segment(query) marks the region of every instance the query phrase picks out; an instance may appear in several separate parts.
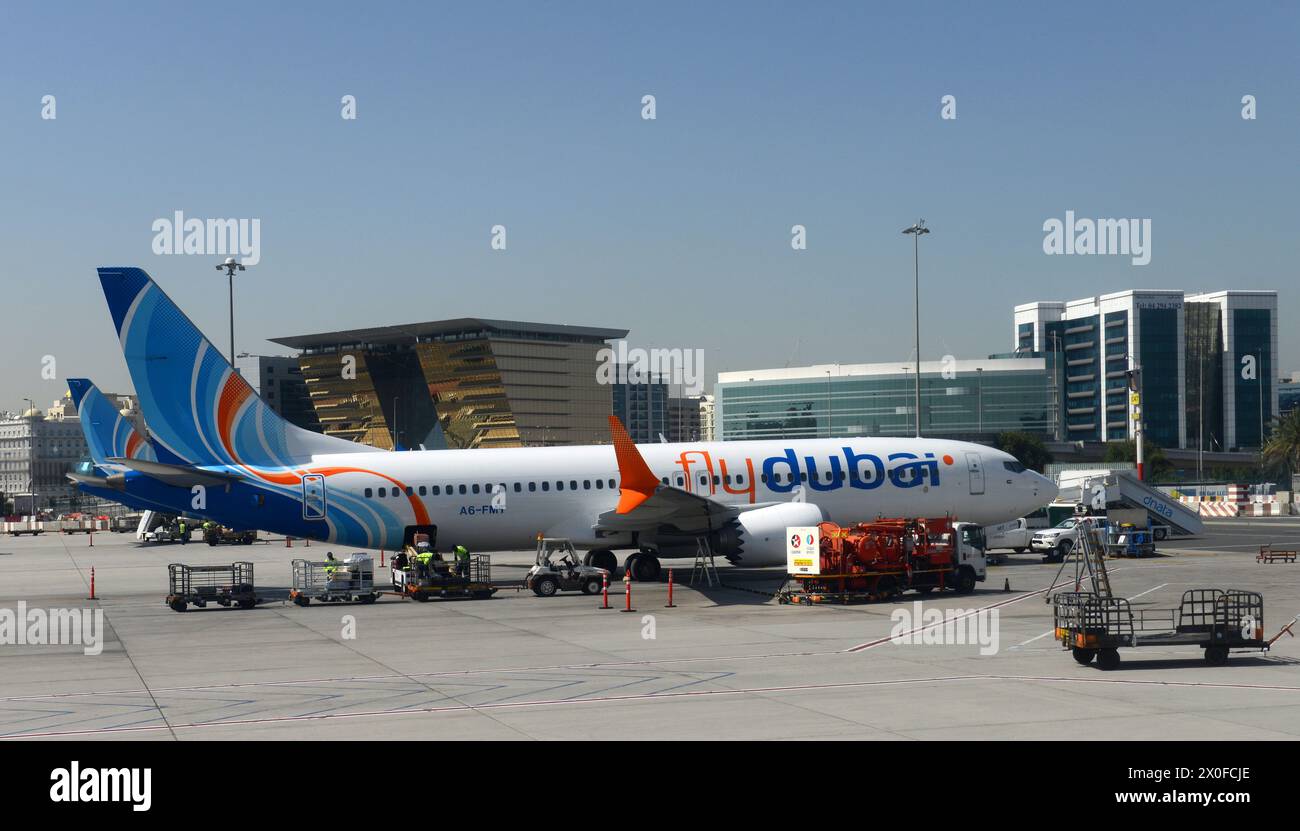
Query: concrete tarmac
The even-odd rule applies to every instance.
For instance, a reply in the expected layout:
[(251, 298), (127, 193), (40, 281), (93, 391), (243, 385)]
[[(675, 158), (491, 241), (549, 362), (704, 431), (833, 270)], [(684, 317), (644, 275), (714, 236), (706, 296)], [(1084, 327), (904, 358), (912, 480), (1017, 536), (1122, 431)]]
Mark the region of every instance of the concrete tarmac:
[[(102, 653), (87, 656), (82, 645), (0, 644), (0, 738), (151, 739), (672, 739), (676, 738), (769, 739), (1280, 739), (1300, 737), (1300, 641), (1283, 635), (1269, 654), (1235, 653), (1225, 667), (1206, 666), (1198, 648), (1129, 648), (1113, 673), (1078, 665), (1054, 642), (1045, 591), (1059, 570), (1030, 554), (1012, 555), (971, 595), (905, 595), (899, 602), (820, 607), (780, 606), (770, 595), (784, 580), (780, 569), (719, 568), (722, 587), (686, 586), (691, 563), (674, 563), (676, 608), (665, 608), (667, 584), (633, 584), (634, 615), (622, 613), (622, 583), (611, 588), (611, 610), (599, 610), (598, 599), (574, 593), (545, 599), (512, 588), (531, 563), (531, 551), (493, 555), (494, 576), (506, 586), (492, 600), (414, 602), (389, 596), (372, 605), (294, 605), (286, 601), (292, 557), (323, 558), (327, 546), (285, 548), (282, 540), (247, 546), (141, 545), (121, 534), (83, 536), (0, 537), (0, 609), (102, 609), (104, 624)], [(1300, 545), (1300, 518), (1211, 521), (1203, 538), (1168, 540), (1157, 558), (1109, 563), (1116, 594), (1133, 598), (1134, 608), (1175, 606), (1184, 590), (1203, 586), (1262, 591), (1268, 637), (1300, 611), (1300, 564), (1257, 564), (1260, 543)], [(167, 563), (213, 564), (252, 560), (260, 591), (274, 599), (250, 611), (214, 607), (177, 614), (166, 607)], [(970, 613), (945, 631), (915, 616), (918, 609)], [(98, 600), (87, 600), (92, 565)], [(890, 638), (896, 632), (913, 632), (907, 644)]]

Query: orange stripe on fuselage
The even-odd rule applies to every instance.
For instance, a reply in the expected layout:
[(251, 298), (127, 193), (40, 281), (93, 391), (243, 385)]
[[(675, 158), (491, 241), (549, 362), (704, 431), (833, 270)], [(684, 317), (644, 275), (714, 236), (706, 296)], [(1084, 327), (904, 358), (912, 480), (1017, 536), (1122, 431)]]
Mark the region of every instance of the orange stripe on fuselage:
[[(374, 475), (390, 482), (405, 492), (408, 488), (402, 482), (390, 476), (375, 471), (351, 467), (339, 467), (337, 468), (325, 468), (309, 469), (307, 473), (316, 473), (327, 477), (333, 475), (347, 473), (358, 473)], [(423, 503), (414, 494), (406, 496), (411, 505), (416, 518), (417, 524), (426, 525), (430, 524), (429, 515)]]

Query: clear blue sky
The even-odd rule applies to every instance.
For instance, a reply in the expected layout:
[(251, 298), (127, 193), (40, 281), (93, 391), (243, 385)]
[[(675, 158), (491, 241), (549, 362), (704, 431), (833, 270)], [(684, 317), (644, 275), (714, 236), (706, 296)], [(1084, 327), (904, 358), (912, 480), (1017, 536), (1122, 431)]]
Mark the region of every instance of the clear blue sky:
[[(259, 217), (263, 260), (239, 280), (237, 318), (239, 351), (276, 351), (266, 337), (469, 315), (629, 327), (634, 345), (704, 348), (710, 380), (717, 371), (797, 363), (907, 360), (911, 353), (911, 244), (898, 231), (920, 216), (935, 230), (923, 243), (923, 354), (972, 357), (1010, 348), (1013, 304), (1139, 287), (1280, 289), (1282, 370), (1300, 369), (1296, 207), (1300, 184), (1300, 11), (1295, 4), (1090, 3), (1086, 4), (855, 3), (115, 4), (6, 3), (0, 7), (0, 343), (0, 410), (60, 396), (65, 376), (87, 375), (113, 391), (130, 386), (93, 270), (98, 264), (145, 266), (224, 350), (225, 286), (210, 257), (154, 256), (151, 223), (179, 209), (194, 217)], [(1048, 257), (1042, 252), (1043, 222), (1072, 209), (1082, 216), (1152, 218), (1153, 259), (1143, 268), (1122, 257)], [(808, 227), (808, 251), (790, 249), (790, 225)], [(489, 228), (507, 226), (508, 251), (490, 250)], [(940, 96), (957, 96), (957, 121), (939, 119)], [(338, 117), (343, 94), (358, 97), (357, 121)], [(41, 381), (40, 360), (55, 355), (60, 381)], [(1241, 120), (1242, 95), (1257, 95), (1259, 119)], [(40, 119), (42, 95), (57, 95), (57, 120)], [(640, 98), (656, 95), (658, 120), (642, 121)]]

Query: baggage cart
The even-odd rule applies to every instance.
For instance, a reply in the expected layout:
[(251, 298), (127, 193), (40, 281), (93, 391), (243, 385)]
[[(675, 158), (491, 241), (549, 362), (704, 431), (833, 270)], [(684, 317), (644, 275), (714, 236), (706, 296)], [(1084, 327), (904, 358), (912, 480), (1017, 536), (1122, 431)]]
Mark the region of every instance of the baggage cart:
[(229, 565), (197, 566), (175, 563), (168, 565), (170, 591), (164, 603), (177, 612), (184, 612), (190, 604), (204, 609), (211, 602), (225, 607), (236, 606), (242, 609), (251, 609), (259, 602), (254, 585), (254, 568), (252, 562), (236, 562)]

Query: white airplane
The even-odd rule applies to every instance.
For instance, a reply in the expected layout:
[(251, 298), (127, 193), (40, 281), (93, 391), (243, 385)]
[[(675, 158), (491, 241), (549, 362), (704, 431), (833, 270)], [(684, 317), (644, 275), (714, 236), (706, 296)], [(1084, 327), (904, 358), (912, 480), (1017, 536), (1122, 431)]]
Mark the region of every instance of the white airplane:
[(570, 538), (589, 564), (615, 571), (618, 551), (629, 551), (625, 566), (637, 580), (657, 577), (661, 558), (693, 557), (702, 537), (716, 554), (749, 566), (784, 563), (786, 528), (828, 521), (844, 524), (884, 517), (952, 517), (982, 525), (1019, 517), (1053, 500), (1057, 486), (1003, 452), (982, 445), (937, 439), (877, 438), (633, 444), (617, 419), (611, 418), (612, 446), (388, 452), (303, 430), (284, 421), (261, 400), (145, 272), (136, 268), (101, 268), (99, 274), (158, 459), (112, 459), (127, 469), (124, 492), (214, 519), (231, 527), (253, 528), (364, 548), (394, 550), (422, 531), (443, 551), (461, 543), (476, 551), (529, 548), (538, 535)]

